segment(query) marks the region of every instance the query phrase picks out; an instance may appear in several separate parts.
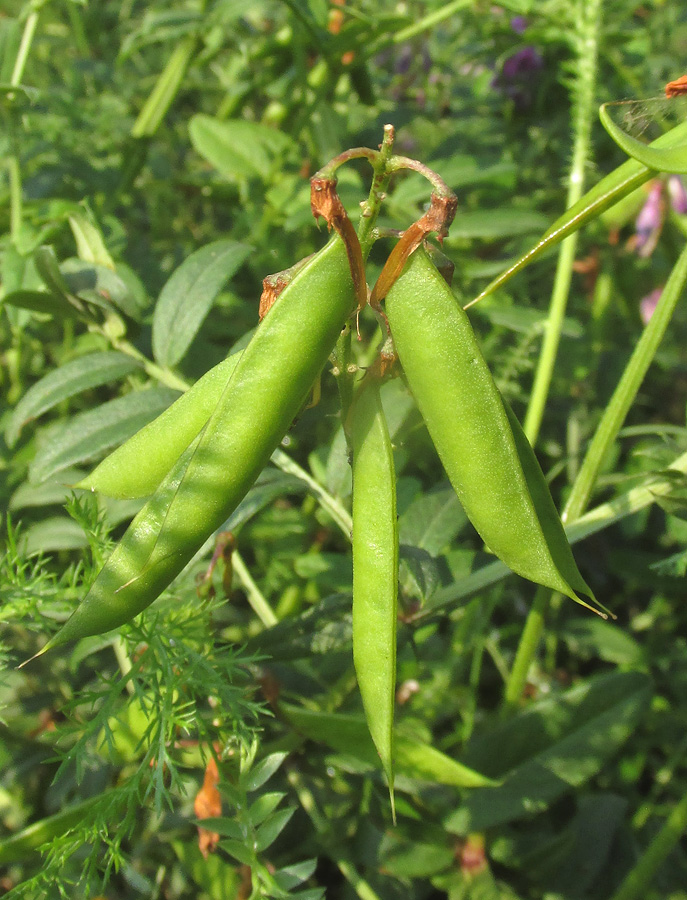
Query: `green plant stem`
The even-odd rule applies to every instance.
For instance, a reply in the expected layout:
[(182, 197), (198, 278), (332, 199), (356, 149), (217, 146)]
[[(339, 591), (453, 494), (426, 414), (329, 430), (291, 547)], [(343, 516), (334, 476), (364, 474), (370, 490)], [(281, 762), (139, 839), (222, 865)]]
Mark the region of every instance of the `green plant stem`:
[(646, 892), (660, 867), (687, 830), (687, 794), (685, 794), (678, 804), (673, 809), (661, 829), (649, 845), (613, 896), (610, 900), (641, 900), (646, 896)]
[(677, 260), (651, 319), (639, 340), (597, 428), (570, 494), (562, 516), (564, 522), (573, 522), (585, 509), (593, 490), (601, 467), (620, 430), (670, 322), (677, 303), (681, 297), (687, 277), (687, 245)]
[(316, 498), (323, 509), (327, 511), (349, 541), (351, 540), (352, 520), (350, 513), (341, 505), (337, 499), (330, 494), (305, 470), (279, 448), (272, 453), (271, 462), (284, 472), (294, 476), (305, 483)]
[(337, 848), (328, 836), (331, 832), (331, 825), (319, 810), (313, 794), (305, 784), (302, 775), (292, 768), (287, 775), (288, 781), (297, 793), (300, 804), (311, 820), (316, 831), (333, 858), (338, 868), (361, 900), (380, 900), (379, 896), (372, 888), (358, 873), (354, 866), (347, 860), (343, 858)]
[(21, 172), (18, 156), (14, 153), (8, 157), (7, 162), (9, 177), (10, 211), (10, 236), (13, 244), (16, 248), (19, 243), (23, 218), (23, 206)]
[(504, 695), (503, 712), (508, 713), (517, 708), (521, 702), (531, 664), (544, 631), (545, 619), (550, 604), (551, 594), (546, 588), (538, 587), (533, 604), (528, 614), (523, 632), (518, 647), (513, 665), (507, 680)]
[(364, 260), (366, 260), (374, 242), (374, 227), (393, 171), (389, 165), (391, 160), (395, 135), (393, 126), (386, 124), (384, 128), (383, 141), (375, 162), (373, 162), (374, 174), (367, 201), (363, 204), (361, 219), (358, 230), (358, 235)]
[[(577, 29), (576, 44), (578, 55), (573, 95), (575, 109), (574, 124), (574, 143), (566, 208), (572, 207), (582, 196), (584, 189), (584, 176), (590, 148), (591, 128), (595, 110), (595, 93), (602, 0), (579, 0), (577, 7)], [(548, 396), (565, 314), (571, 281), (578, 236), (576, 232), (563, 241), (560, 250), (544, 339), (524, 424), (524, 430), (531, 444), (536, 444)]]
[(132, 138), (144, 138), (153, 136), (157, 130), (178, 93), (182, 81), (197, 45), (197, 37), (193, 35), (187, 37), (181, 41), (174, 50), (132, 127), (131, 134)]
[(233, 569), (241, 582), (245, 590), (249, 604), (264, 626), (268, 628), (277, 624), (278, 620), (272, 609), (250, 574), (248, 569), (238, 551), (234, 551), (231, 558)]
[(393, 35), (391, 42), (398, 45), (439, 24), (461, 9), (473, 6), (474, 4), (473, 0), (454, 0), (444, 5), (439, 9), (427, 15), (416, 22), (400, 30)]
[(38, 11), (34, 10), (27, 17), (21, 39), (10, 80), (11, 86), (17, 86), (21, 83), (25, 67), (37, 27), (39, 16)]
[[(10, 236), (14, 246), (18, 246), (23, 218), (23, 205), (21, 172), (17, 145), (18, 143), (14, 119), (10, 119), (10, 134), (12, 150), (7, 160), (10, 200)], [(10, 79), (10, 86), (17, 86), (21, 84), (25, 68), (36, 31), (39, 18), (39, 13), (35, 10), (28, 15), (26, 20)]]
[[(567, 209), (575, 205), (583, 195), (585, 166), (589, 155), (595, 96), (602, 0), (578, 0), (576, 11), (576, 35), (575, 40), (577, 53), (576, 76), (573, 89), (574, 115), (574, 144), (567, 200)], [(528, 439), (533, 446), (537, 441), (549, 393), (568, 300), (579, 233), (575, 232), (563, 241), (560, 249), (544, 338), (523, 428)], [(504, 695), (504, 710), (512, 710), (520, 702), (526, 682), (527, 674), (534, 658), (544, 629), (544, 618), (550, 602), (538, 591), (537, 599), (527, 618)]]
[[(375, 238), (375, 225), (392, 172), (389, 164), (392, 156), (395, 133), (392, 125), (386, 124), (384, 128), (383, 140), (379, 152), (374, 159), (368, 157), (373, 166), (374, 174), (368, 197), (362, 205), (362, 212), (358, 230), (358, 237), (360, 242), (363, 260), (367, 260)], [(342, 411), (342, 420), (345, 424), (352, 399), (356, 368), (351, 363), (351, 329), (347, 328), (342, 333), (337, 343), (333, 356), (337, 373), (337, 383)]]
[[(128, 341), (125, 339), (109, 339), (113, 348), (135, 359), (141, 363), (146, 373), (152, 378), (170, 388), (184, 392), (190, 388), (190, 384), (170, 370), (160, 366), (149, 359)], [(108, 337), (106, 331), (98, 329), (105, 337)]]

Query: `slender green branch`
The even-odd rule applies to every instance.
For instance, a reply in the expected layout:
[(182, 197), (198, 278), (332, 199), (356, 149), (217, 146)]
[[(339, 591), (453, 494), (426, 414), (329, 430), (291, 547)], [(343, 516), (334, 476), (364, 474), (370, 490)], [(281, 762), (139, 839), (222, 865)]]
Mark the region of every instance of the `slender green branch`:
[(678, 804), (674, 807), (661, 829), (651, 842), (638, 861), (617, 890), (610, 900), (643, 900), (657, 872), (668, 856), (678, 843), (687, 829), (687, 794), (685, 794)]
[[(169, 369), (159, 366), (143, 354), (126, 339), (110, 339), (113, 348), (139, 361), (147, 375), (162, 384), (173, 389), (185, 392), (191, 385), (184, 379), (177, 375)], [(106, 330), (98, 328), (98, 331), (108, 337)]]
[(271, 458), (272, 463), (286, 473), (294, 476), (305, 483), (316, 498), (324, 510), (328, 512), (350, 542), (352, 530), (352, 520), (350, 515), (337, 499), (330, 494), (306, 471), (280, 449), (276, 449)]
[(10, 215), (10, 236), (13, 243), (16, 247), (20, 239), (23, 217), (23, 202), (21, 172), (18, 154), (12, 153), (8, 158), (7, 163), (9, 175)]
[(37, 27), (39, 16), (38, 11), (34, 10), (29, 15), (26, 20), (20, 44), (10, 80), (11, 86), (18, 86), (22, 80), (25, 67)]
[(383, 141), (374, 163), (374, 175), (368, 198), (362, 205), (362, 214), (358, 234), (364, 259), (367, 259), (374, 240), (374, 228), (389, 182), (392, 172), (390, 164), (395, 136), (393, 125), (387, 124), (384, 128)]
[(395, 44), (400, 44), (430, 29), (444, 21), (460, 10), (474, 5), (474, 0), (455, 0), (444, 5), (439, 9), (427, 15), (416, 22), (400, 30), (393, 35), (391, 42)]
[(670, 322), (677, 303), (681, 297), (687, 277), (687, 247), (684, 248), (673, 269), (652, 317), (639, 340), (597, 428), (574, 484), (562, 517), (564, 521), (573, 522), (584, 510), (591, 495), (601, 467), (620, 430)]
[(545, 619), (550, 603), (551, 595), (549, 589), (538, 587), (533, 604), (527, 616), (525, 627), (520, 640), (513, 665), (508, 677), (504, 693), (503, 711), (507, 713), (518, 708), (522, 699), (532, 661), (544, 631)]
[(231, 560), (233, 569), (241, 582), (246, 592), (247, 598), (250, 605), (264, 626), (268, 628), (277, 624), (278, 620), (269, 604), (250, 574), (248, 569), (239, 553), (235, 550), (232, 554)]
[[(578, 54), (573, 92), (575, 115), (573, 152), (566, 208), (573, 207), (583, 194), (585, 169), (589, 155), (591, 130), (596, 108), (595, 103), (598, 46), (601, 24), (601, 0), (579, 0), (577, 7), (577, 33), (576, 42)], [(524, 424), (524, 430), (531, 444), (536, 444), (548, 396), (567, 304), (578, 237), (576, 231), (563, 241), (560, 249), (545, 335)]]
[[(574, 145), (566, 207), (571, 208), (582, 196), (584, 188), (584, 175), (590, 149), (591, 128), (595, 110), (596, 79), (598, 59), (598, 45), (601, 26), (601, 0), (578, 0), (576, 11), (576, 78), (573, 85), (574, 119)], [(578, 231), (565, 238), (560, 248), (545, 334), (523, 428), (532, 446), (536, 443), (549, 393), (572, 279), (572, 268), (577, 247)], [(505, 693), (505, 709), (514, 708), (521, 698), (529, 668), (535, 656), (544, 627), (544, 618), (549, 604), (539, 591), (536, 601), (528, 616)]]
[(174, 50), (132, 127), (131, 134), (132, 138), (145, 138), (154, 135), (178, 93), (184, 76), (197, 46), (197, 38), (194, 34), (183, 39)]

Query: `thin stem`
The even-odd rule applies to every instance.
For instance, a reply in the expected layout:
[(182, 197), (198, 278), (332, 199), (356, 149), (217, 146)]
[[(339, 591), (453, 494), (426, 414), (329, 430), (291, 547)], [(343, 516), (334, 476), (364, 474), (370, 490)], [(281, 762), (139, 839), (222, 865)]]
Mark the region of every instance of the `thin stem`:
[(375, 167), (379, 153), (369, 148), (363, 147), (356, 147), (343, 152), (332, 159), (322, 168), (315, 173), (313, 179), (333, 179), (338, 168), (352, 160), (362, 158), (367, 159), (373, 167)]
[(525, 627), (520, 640), (513, 665), (507, 680), (504, 694), (503, 709), (506, 713), (517, 709), (521, 702), (532, 662), (544, 630), (546, 614), (550, 603), (551, 595), (548, 589), (539, 586), (536, 593), (534, 603), (527, 616)]
[(362, 215), (358, 230), (358, 235), (364, 259), (367, 259), (374, 240), (374, 228), (388, 185), (392, 172), (389, 166), (392, 155), (395, 133), (393, 125), (387, 124), (384, 128), (383, 140), (374, 165), (374, 175), (368, 198), (362, 205)]
[[(591, 128), (595, 110), (594, 100), (595, 96), (599, 38), (601, 21), (601, 0), (579, 0), (577, 10), (578, 33), (577, 40), (578, 59), (576, 66), (576, 78), (573, 89), (573, 99), (575, 103), (575, 117), (573, 157), (569, 181), (567, 208), (571, 208), (582, 196), (584, 188), (584, 176), (590, 148)], [(564, 319), (572, 276), (572, 267), (577, 246), (578, 231), (563, 241), (560, 249), (545, 335), (524, 424), (524, 430), (531, 444), (535, 444), (538, 436), (549, 391)]]
[(572, 522), (584, 511), (594, 488), (600, 468), (619, 432), (669, 324), (677, 303), (681, 297), (687, 277), (687, 247), (684, 248), (673, 269), (650, 321), (639, 340), (597, 428), (572, 489), (562, 516), (564, 522)]
[(9, 178), (10, 208), (10, 235), (13, 243), (16, 247), (19, 242), (23, 218), (23, 204), (21, 172), (18, 155), (14, 153), (8, 157), (7, 163)]
[(349, 541), (351, 540), (352, 526), (352, 520), (350, 515), (337, 499), (330, 494), (306, 471), (280, 449), (276, 449), (272, 455), (271, 461), (284, 472), (292, 475), (304, 482), (315, 496), (323, 509), (327, 511)]
[(37, 27), (39, 15), (38, 11), (33, 11), (28, 16), (25, 24), (10, 80), (11, 86), (17, 86), (21, 83), (25, 67)]
[(389, 162), (389, 171), (393, 173), (403, 169), (406, 169), (414, 171), (421, 175), (429, 181), (437, 194), (441, 197), (453, 197), (454, 193), (448, 186), (444, 180), (434, 171), (426, 165), (415, 159), (401, 156), (393, 156)]
[(402, 43), (410, 39), (444, 21), (456, 12), (462, 9), (473, 5), (474, 0), (454, 0), (454, 2), (446, 4), (439, 9), (416, 22), (397, 32), (393, 35), (392, 43), (397, 44)]
[(150, 137), (156, 132), (179, 91), (182, 81), (197, 45), (197, 37), (193, 35), (185, 38), (175, 48), (138, 116), (131, 130), (131, 137), (136, 138)]
[[(567, 209), (575, 205), (583, 195), (585, 166), (589, 155), (595, 96), (602, 0), (578, 0), (576, 18), (576, 47), (578, 56), (573, 94), (575, 110), (573, 157), (568, 188)], [(559, 253), (546, 330), (523, 428), (528, 439), (533, 446), (537, 441), (550, 389), (572, 278), (572, 271), (578, 240), (578, 231), (563, 240)], [(520, 701), (529, 669), (535, 656), (544, 629), (549, 600), (540, 590), (526, 621), (504, 697), (505, 709), (513, 709)]]
[(687, 829), (687, 794), (685, 794), (678, 804), (673, 809), (661, 829), (651, 842), (638, 861), (610, 900), (640, 900), (645, 897), (646, 893), (659, 869), (681, 838)]
[[(123, 353), (135, 359), (141, 363), (145, 371), (150, 377), (171, 388), (177, 390), (184, 392), (189, 389), (191, 385), (185, 380), (170, 370), (162, 367), (150, 360), (126, 339), (110, 340), (113, 347)], [(108, 336), (105, 330), (96, 329), (106, 337)]]
[(245, 589), (248, 601), (251, 607), (266, 628), (272, 627), (279, 622), (271, 607), (250, 574), (248, 569), (239, 553), (235, 550), (232, 554), (231, 560), (233, 569)]

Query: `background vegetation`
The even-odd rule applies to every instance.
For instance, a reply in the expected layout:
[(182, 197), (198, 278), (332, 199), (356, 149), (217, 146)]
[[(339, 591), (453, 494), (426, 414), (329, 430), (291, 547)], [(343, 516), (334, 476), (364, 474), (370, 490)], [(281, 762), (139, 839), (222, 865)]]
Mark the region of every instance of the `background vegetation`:
[[(680, 303), (594, 487), (572, 518), (594, 505), (601, 526), (575, 548), (584, 575), (618, 620), (612, 625), (492, 565), (448, 485), (407, 389), (394, 381), (383, 396), (397, 454), (403, 620), (399, 643), (398, 732), (444, 754), (409, 764), (397, 780), (398, 826), (392, 827), (385, 784), (364, 744), (350, 645), (350, 550), (346, 530), (350, 475), (331, 377), (324, 373), (322, 401), (302, 414), (277, 458), (226, 526), (230, 541), (199, 556), (160, 601), (116, 638), (90, 639), (17, 670), (73, 608), (137, 505), (76, 494), (67, 486), (238, 345), (255, 326), (261, 279), (321, 247), (309, 210), (308, 175), (347, 146), (377, 146), (387, 121), (397, 128), (396, 149), (432, 165), (459, 195), (460, 208), (444, 250), (456, 265), (454, 290), (463, 304), (531, 246), (566, 206), (625, 158), (595, 120), (598, 102), (655, 95), (684, 69), (687, 11), (676, 2), (361, 0), (215, 0), (166, 3), (6, 2), (0, 15), (1, 148), (6, 164), (0, 185), (1, 495), (4, 547), (0, 575), (3, 675), (0, 687), (0, 886), (13, 897), (220, 898), (246, 897), (517, 898), (524, 900), (684, 900), (687, 896), (687, 705), (685, 476), (666, 467), (686, 451), (687, 313)], [(687, 225), (678, 182), (664, 178), (653, 185), (654, 210), (638, 233), (634, 220), (650, 195), (642, 188), (593, 221), (557, 254), (549, 253), (472, 309), (473, 321), (499, 386), (525, 424), (562, 509), (592, 437), (684, 243)], [(428, 193), (414, 174), (392, 184), (381, 225), (402, 230), (421, 213)], [(363, 166), (342, 171), (339, 189), (352, 217), (368, 189)], [(559, 350), (542, 339), (552, 296), (561, 321)], [(501, 784), (474, 788), (456, 761)], [(368, 268), (373, 281), (390, 245), (382, 241)], [(208, 813), (220, 819), (199, 838), (195, 822)], [(211, 273), (207, 253), (220, 254), (222, 271)]]

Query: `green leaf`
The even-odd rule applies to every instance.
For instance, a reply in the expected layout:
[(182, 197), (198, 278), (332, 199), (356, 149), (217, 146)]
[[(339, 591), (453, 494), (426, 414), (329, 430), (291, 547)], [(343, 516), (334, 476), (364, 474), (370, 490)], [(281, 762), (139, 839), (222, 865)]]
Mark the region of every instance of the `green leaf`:
[(288, 754), (284, 752), (277, 752), (268, 756), (255, 765), (246, 776), (244, 782), (244, 788), (247, 793), (258, 789), (272, 777), (280, 767)]
[(140, 363), (130, 357), (116, 351), (95, 353), (75, 359), (52, 371), (31, 387), (22, 398), (13, 411), (6, 430), (6, 440), (10, 448), (14, 446), (24, 425), (51, 409), (60, 402), (88, 389), (104, 384), (109, 384), (126, 376), (140, 367)]
[(35, 251), (34, 258), (36, 269), (41, 278), (47, 287), (55, 294), (73, 302), (69, 290), (60, 270), (54, 251), (49, 246), (41, 246)]
[(242, 183), (251, 177), (267, 178), (275, 159), (294, 147), (293, 141), (282, 132), (264, 125), (239, 119), (222, 120), (198, 113), (190, 121), (189, 130), (191, 141), (196, 151), (215, 167), (225, 178), (235, 183)]
[(617, 665), (637, 665), (641, 661), (643, 653), (640, 644), (624, 629), (595, 617), (575, 617), (566, 621), (562, 629), (561, 636), (575, 656), (579, 658), (598, 658)]
[(87, 215), (75, 213), (68, 217), (69, 224), (75, 239), (78, 254), (80, 259), (87, 263), (91, 263), (101, 267), (107, 267), (114, 271), (115, 264), (105, 246), (101, 233)]
[(64, 319), (75, 318), (78, 314), (78, 310), (61, 295), (46, 291), (24, 290), (17, 290), (8, 294), (3, 298), (3, 302), (16, 307), (51, 316), (58, 319)]
[(247, 834), (246, 829), (233, 819), (226, 817), (207, 817), (196, 820), (196, 824), (208, 830), (218, 833), (221, 837), (225, 837), (246, 843)]
[(239, 889), (239, 875), (237, 869), (221, 854), (210, 854), (207, 858), (202, 855), (196, 842), (171, 841), (171, 846), (184, 869), (203, 892), (201, 896), (206, 897), (210, 900), (236, 900)]
[(274, 878), (282, 889), (287, 891), (291, 890), (312, 876), (317, 866), (317, 859), (314, 858), (283, 868), (274, 873)]
[(82, 528), (73, 520), (65, 516), (53, 516), (32, 525), (24, 532), (20, 540), (22, 551), (28, 555), (78, 549), (88, 546), (88, 539)]
[(251, 849), (247, 848), (245, 844), (240, 841), (228, 839), (220, 842), (219, 847), (235, 858), (240, 863), (249, 866), (253, 866), (255, 859), (255, 854)]
[(118, 274), (108, 267), (73, 258), (63, 262), (60, 268), (64, 281), (70, 293), (91, 304), (109, 311), (114, 307), (118, 308), (127, 316), (135, 321), (140, 321), (141, 313), (138, 301), (132, 294), (128, 285)]
[(248, 815), (250, 821), (254, 827), (258, 825), (270, 814), (274, 811), (286, 794), (282, 792), (272, 792), (261, 795), (250, 807)]
[(147, 390), (131, 393), (108, 402), (93, 410), (81, 413), (69, 420), (54, 427), (50, 430), (30, 467), (30, 480), (36, 482), (45, 480), (55, 473), (69, 466), (93, 459), (128, 438), (170, 405), (179, 393), (166, 388), (152, 388)]
[(649, 168), (659, 172), (682, 174), (687, 173), (687, 135), (677, 146), (663, 147), (658, 147), (653, 144), (648, 145), (631, 136), (612, 120), (609, 109), (613, 108), (614, 104), (604, 103), (599, 110), (599, 116), (602, 124), (610, 136), (626, 154)]
[(249, 254), (251, 247), (229, 240), (221, 240), (207, 245), (194, 253), (177, 268), (163, 288), (155, 308), (152, 339), (154, 357), (162, 366), (173, 367), (183, 358), (221, 289)]
[(514, 237), (525, 234), (540, 233), (546, 228), (548, 221), (544, 215), (531, 210), (520, 210), (507, 207), (495, 209), (461, 213), (451, 226), (450, 237), (445, 240), (446, 246), (454, 246), (458, 241), (470, 239), (495, 240)]
[[(381, 768), (381, 762), (370, 736), (365, 719), (361, 716), (327, 713), (282, 704), (281, 709), (285, 716), (300, 733), (313, 740), (326, 744), (336, 751), (356, 758), (376, 768)], [(413, 778), (456, 787), (485, 787), (494, 783), (490, 779), (450, 758), (433, 747), (404, 734), (402, 728), (397, 728), (395, 736), (395, 767), (398, 774)]]
[(598, 773), (632, 734), (646, 711), (651, 695), (651, 684), (647, 677), (638, 673), (615, 673), (574, 688), (561, 698), (545, 700), (473, 742), (464, 756), (464, 761), (478, 760), (481, 767), (491, 774), (504, 776), (501, 785), (493, 789), (476, 791), (444, 821), (448, 830), (461, 835), (524, 818), (542, 811), (564, 794), (581, 785)]
[(286, 826), (296, 810), (296, 807), (289, 807), (278, 811), (273, 814), (257, 829), (255, 842), (256, 852), (261, 852), (268, 848), (278, 837)]
[(34, 857), (37, 849), (48, 842), (81, 824), (85, 818), (96, 804), (104, 798), (102, 793), (64, 809), (58, 813), (40, 820), (0, 840), (0, 865), (6, 865)]
[(451, 543), (467, 523), (467, 518), (453, 488), (448, 484), (441, 484), (429, 491), (421, 494), (412, 502), (399, 519), (399, 542), (425, 550), (432, 556), (437, 556)]

